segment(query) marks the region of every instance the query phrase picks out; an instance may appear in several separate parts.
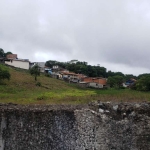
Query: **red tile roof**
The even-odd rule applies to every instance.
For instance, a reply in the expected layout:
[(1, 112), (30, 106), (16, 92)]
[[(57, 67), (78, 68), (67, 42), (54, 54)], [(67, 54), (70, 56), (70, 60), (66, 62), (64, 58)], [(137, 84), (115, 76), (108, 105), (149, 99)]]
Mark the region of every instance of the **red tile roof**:
[(106, 78), (96, 77), (94, 78), (90, 77), (86, 77), (85, 79), (84, 77), (82, 81), (85, 82), (94, 82), (99, 84), (106, 85), (107, 81), (107, 79)]
[(9, 54), (5, 57), (8, 59), (16, 59), (17, 58), (17, 54)]

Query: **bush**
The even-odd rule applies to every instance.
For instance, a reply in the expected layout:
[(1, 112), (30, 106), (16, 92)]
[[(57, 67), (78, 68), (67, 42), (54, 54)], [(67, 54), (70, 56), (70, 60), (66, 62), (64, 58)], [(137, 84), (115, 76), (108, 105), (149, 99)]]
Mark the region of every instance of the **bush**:
[(51, 75), (46, 73), (45, 76), (48, 77), (53, 77)]
[(42, 83), (38, 82), (37, 81), (36, 86), (40, 86), (39, 87), (42, 85), (40, 84)]
[(42, 95), (41, 95), (37, 97), (37, 100), (45, 100), (46, 98), (46, 96)]
[(0, 65), (0, 81), (5, 79), (9, 80), (11, 76), (8, 70), (4, 65)]
[(144, 76), (139, 79), (136, 84), (136, 89), (140, 91), (150, 91), (150, 75), (146, 76)]
[(124, 80), (122, 76), (116, 75), (117, 76), (109, 77), (108, 78), (107, 84), (111, 86), (109, 87), (112, 87), (116, 89), (120, 89), (122, 86), (122, 84)]

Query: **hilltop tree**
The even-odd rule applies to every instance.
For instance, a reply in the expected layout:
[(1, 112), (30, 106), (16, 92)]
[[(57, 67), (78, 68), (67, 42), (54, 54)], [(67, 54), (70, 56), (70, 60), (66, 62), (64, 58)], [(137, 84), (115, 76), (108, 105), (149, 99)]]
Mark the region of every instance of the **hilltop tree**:
[(0, 57), (4, 57), (5, 54), (3, 49), (1, 47), (0, 49)]
[(41, 75), (40, 74), (40, 70), (38, 65), (33, 66), (30, 70), (30, 74), (34, 76), (35, 77), (35, 81), (37, 81), (37, 76)]
[(125, 80), (129, 80), (133, 78), (133, 79), (137, 79), (137, 76), (130, 74), (126, 74), (125, 76)]
[(12, 54), (12, 52), (8, 52), (4, 53), (5, 58), (8, 54)]
[(150, 73), (142, 73), (144, 74), (140, 74), (138, 77), (138, 79), (140, 79), (144, 77), (149, 77), (150, 75)]

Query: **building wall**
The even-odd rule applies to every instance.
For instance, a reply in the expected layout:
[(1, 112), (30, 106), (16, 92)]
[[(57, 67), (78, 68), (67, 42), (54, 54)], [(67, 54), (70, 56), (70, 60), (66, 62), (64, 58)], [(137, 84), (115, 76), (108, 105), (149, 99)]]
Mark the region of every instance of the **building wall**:
[(45, 68), (40, 68), (40, 72), (45, 72)]
[(84, 77), (83, 82), (94, 82), (99, 84), (106, 85), (107, 81), (107, 79), (105, 78), (98, 78), (100, 79), (96, 78), (88, 77), (86, 78), (85, 79)]
[(87, 83), (81, 83), (80, 82), (77, 84), (81, 87), (86, 88), (90, 85)]
[(5, 61), (5, 64), (19, 68), (25, 69), (29, 69), (29, 62), (25, 61), (11, 60), (9, 61)]
[(5, 57), (8, 59), (16, 59), (17, 58), (17, 54), (9, 54)]
[(90, 84), (89, 82), (89, 87), (99, 88), (103, 88), (103, 85), (102, 84), (98, 84), (98, 83), (91, 82)]

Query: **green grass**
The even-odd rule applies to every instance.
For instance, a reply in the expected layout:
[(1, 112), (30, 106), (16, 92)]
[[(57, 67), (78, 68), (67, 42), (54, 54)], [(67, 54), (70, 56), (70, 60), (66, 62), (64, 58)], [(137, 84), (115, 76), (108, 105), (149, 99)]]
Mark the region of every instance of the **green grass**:
[(10, 81), (5, 81), (3, 82), (5, 83), (0, 85), (0, 103), (6, 103), (27, 104), (83, 104), (88, 103), (95, 100), (107, 101), (132, 102), (146, 101), (150, 101), (150, 93), (148, 92), (141, 92), (135, 91), (128, 89), (117, 90), (113, 89), (103, 90), (97, 89), (93, 89), (81, 88), (76, 85), (67, 83), (63, 81), (56, 79), (55, 79), (42, 75), (37, 78), (38, 80), (37, 82), (41, 82), (41, 86), (36, 86), (36, 83), (34, 80), (34, 77), (30, 75), (28, 71), (23, 71), (19, 69), (15, 69), (9, 68), (10, 74), (11, 72), (11, 77)]

